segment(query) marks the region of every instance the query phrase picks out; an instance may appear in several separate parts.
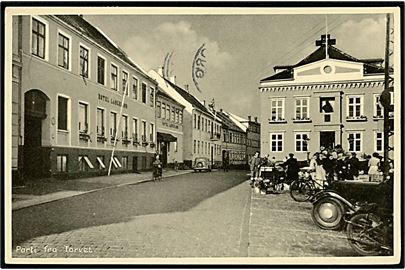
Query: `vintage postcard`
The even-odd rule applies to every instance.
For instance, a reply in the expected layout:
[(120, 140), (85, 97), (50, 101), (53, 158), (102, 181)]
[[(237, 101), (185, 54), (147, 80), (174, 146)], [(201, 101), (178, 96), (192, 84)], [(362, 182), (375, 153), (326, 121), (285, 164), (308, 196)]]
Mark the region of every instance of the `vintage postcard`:
[(5, 263), (9, 265), (52, 264), (170, 264), (259, 265), (392, 265), (401, 263), (401, 136), (401, 48), (400, 5), (335, 7), (291, 7), (239, 4), (235, 6), (216, 5), (199, 7), (187, 2), (180, 6), (119, 6), (114, 7), (62, 6), (22, 6), (10, 5), (5, 7), (5, 71), (4, 75), (5, 117), (4, 127)]

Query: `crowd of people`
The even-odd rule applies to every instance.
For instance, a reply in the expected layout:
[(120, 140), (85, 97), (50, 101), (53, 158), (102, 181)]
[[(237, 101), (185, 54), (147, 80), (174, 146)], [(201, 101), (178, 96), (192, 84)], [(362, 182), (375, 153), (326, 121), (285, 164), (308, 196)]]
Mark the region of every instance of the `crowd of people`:
[[(340, 145), (336, 145), (333, 149), (328, 149), (324, 147), (321, 147), (319, 152), (315, 152), (310, 160), (306, 162), (306, 165), (311, 172), (312, 179), (313, 179), (322, 184), (326, 182), (329, 183), (336, 180), (357, 180), (361, 170), (364, 174), (368, 174), (370, 181), (376, 181), (380, 176), (382, 171), (383, 159), (378, 153), (374, 153), (371, 155), (365, 155), (364, 157), (366, 161), (361, 163), (355, 152), (345, 152)], [(270, 158), (270, 154), (263, 158), (260, 157), (260, 153), (256, 152), (249, 163), (251, 172), (251, 177), (252, 183), (259, 175), (260, 167), (264, 166), (269, 167), (276, 166), (276, 164), (283, 167), (286, 173), (287, 184), (297, 179), (299, 174), (300, 168), (303, 167), (294, 156), (293, 152), (281, 162), (276, 162), (275, 157)]]

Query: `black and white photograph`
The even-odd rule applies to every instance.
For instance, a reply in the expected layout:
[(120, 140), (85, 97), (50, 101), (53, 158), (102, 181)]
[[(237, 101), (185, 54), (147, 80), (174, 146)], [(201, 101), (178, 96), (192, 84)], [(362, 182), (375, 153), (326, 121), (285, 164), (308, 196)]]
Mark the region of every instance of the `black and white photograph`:
[(49, 264), (262, 265), (398, 265), (403, 259), (401, 224), (401, 105), (402, 25), (403, 3), (388, 2), (386, 6), (292, 6), (214, 5), (209, 7), (188, 2), (182, 5), (85, 6), (46, 6), (46, 2), (41, 6), (7, 6), (4, 10), (4, 180), (4, 262), (9, 265)]

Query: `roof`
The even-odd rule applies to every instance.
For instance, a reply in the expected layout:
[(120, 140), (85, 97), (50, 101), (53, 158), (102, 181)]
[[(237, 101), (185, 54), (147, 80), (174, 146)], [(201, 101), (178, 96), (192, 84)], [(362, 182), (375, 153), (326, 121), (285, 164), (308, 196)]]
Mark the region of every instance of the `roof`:
[(222, 121), (222, 124), (226, 126), (228, 129), (240, 132), (245, 132), (244, 130), (237, 125), (232, 120), (229, 115), (222, 111), (217, 111), (216, 114)]
[(206, 113), (212, 116), (214, 116), (211, 111), (210, 111), (195, 97), (185, 90), (168, 80), (164, 78), (165, 81), (174, 89), (187, 101), (194, 107), (200, 110), (201, 111)]
[(164, 91), (162, 89), (158, 89), (157, 94), (159, 96), (161, 96), (167, 99), (168, 99), (174, 103), (175, 103), (181, 107), (185, 108), (183, 107), (186, 107), (180, 103), (173, 98)]
[[(305, 58), (301, 60), (301, 61), (294, 65), (284, 67), (288, 68), (271, 76), (265, 78), (260, 81), (261, 82), (277, 80), (289, 79), (293, 79), (293, 68), (301, 66), (321, 60), (326, 59), (325, 46), (321, 46)], [(328, 54), (330, 59), (344, 60), (345, 61), (359, 62), (364, 64), (364, 74), (379, 74), (384, 73), (384, 68), (378, 66), (367, 60), (361, 60), (354, 57), (345, 53), (337, 48), (333, 46), (329, 45), (328, 48)]]
[(139, 72), (143, 74), (147, 77), (150, 78), (150, 77), (142, 68), (129, 58), (125, 52), (120, 48), (106, 35), (102, 31), (96, 27), (92, 25), (81, 16), (77, 15), (54, 15), (54, 16), (72, 27), (79, 32), (92, 40), (128, 64)]

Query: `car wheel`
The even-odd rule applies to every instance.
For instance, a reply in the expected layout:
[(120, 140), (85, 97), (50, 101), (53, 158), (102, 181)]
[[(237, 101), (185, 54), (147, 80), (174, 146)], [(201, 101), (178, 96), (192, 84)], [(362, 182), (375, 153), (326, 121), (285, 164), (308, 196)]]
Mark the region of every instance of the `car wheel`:
[(332, 197), (327, 197), (320, 200), (314, 204), (312, 211), (311, 216), (315, 224), (319, 227), (326, 230), (337, 230), (341, 228), (343, 223), (344, 207), (340, 201)]

